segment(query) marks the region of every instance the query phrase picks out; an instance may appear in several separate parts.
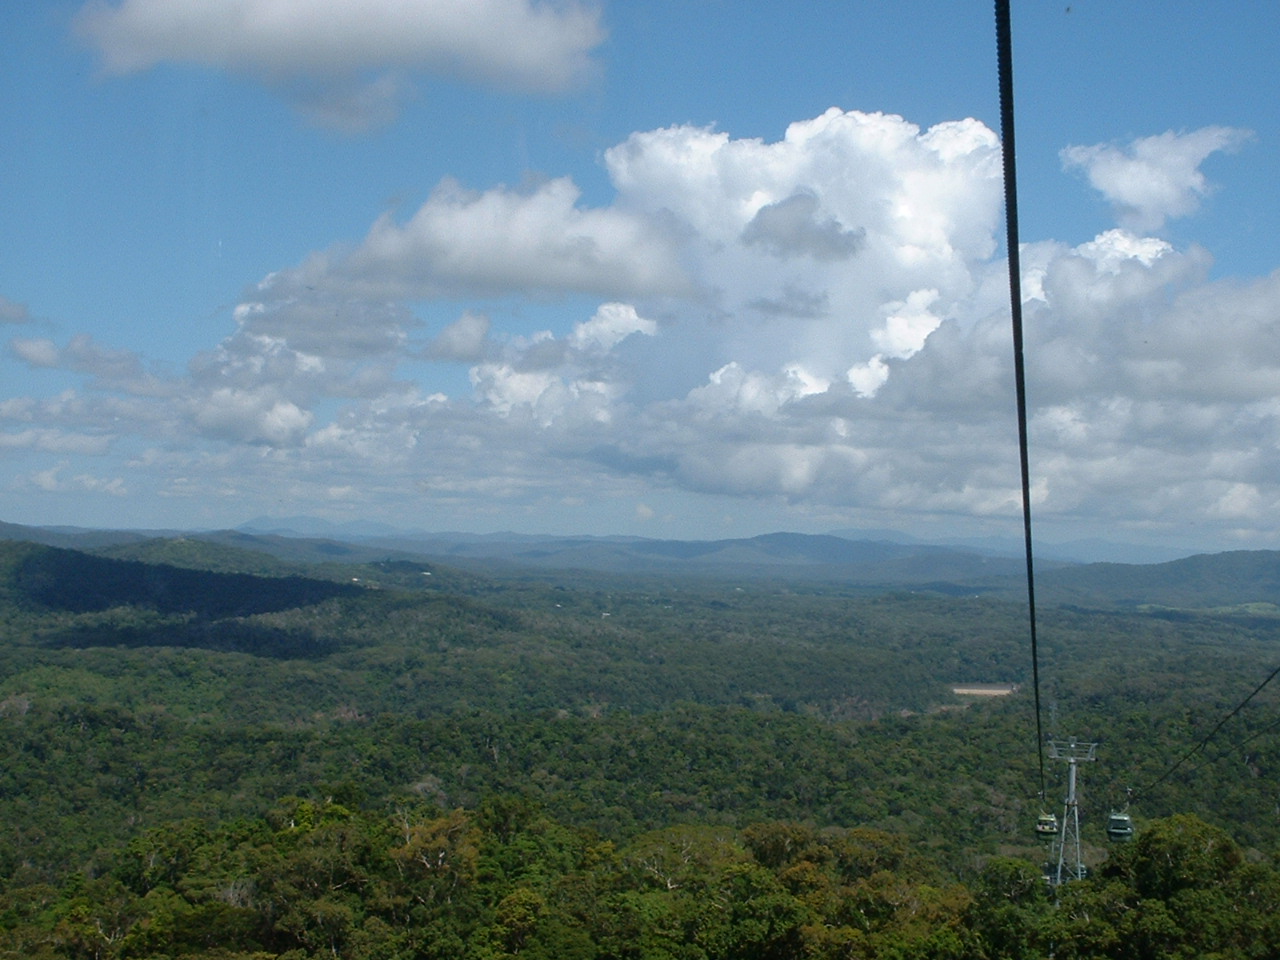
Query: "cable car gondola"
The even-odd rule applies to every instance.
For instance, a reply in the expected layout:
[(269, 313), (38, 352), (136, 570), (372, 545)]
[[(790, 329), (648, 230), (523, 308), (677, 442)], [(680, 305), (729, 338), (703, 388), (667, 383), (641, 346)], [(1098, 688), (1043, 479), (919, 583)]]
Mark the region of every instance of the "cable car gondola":
[(1042, 837), (1048, 837), (1057, 836), (1059, 832), (1059, 825), (1055, 814), (1043, 813), (1038, 817), (1035, 827), (1036, 834)]
[(1134, 829), (1131, 816), (1127, 813), (1113, 811), (1108, 818), (1106, 830), (1108, 838), (1113, 842), (1126, 842), (1132, 839), (1134, 833)]

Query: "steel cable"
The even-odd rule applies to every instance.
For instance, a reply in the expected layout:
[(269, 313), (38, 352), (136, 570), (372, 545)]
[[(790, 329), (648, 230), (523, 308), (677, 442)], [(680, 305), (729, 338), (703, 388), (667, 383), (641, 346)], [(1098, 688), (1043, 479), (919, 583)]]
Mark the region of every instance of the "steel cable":
[(1042, 730), (1030, 491), (1029, 453), (1026, 406), (1026, 395), (1016, 178), (1011, 24), (1009, 0), (995, 0), (1004, 192), (1006, 220), (1008, 267), (1013, 338), (1016, 395), (1030, 639), (1036, 728), (1036, 748), (1039, 764), (1039, 796), (1043, 800), (1046, 794), (1044, 755), (1044, 738)]

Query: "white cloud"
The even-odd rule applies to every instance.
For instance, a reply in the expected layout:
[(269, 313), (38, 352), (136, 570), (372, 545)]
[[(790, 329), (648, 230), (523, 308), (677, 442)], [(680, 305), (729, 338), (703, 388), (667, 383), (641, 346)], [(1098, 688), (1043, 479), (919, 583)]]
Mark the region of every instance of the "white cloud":
[(15, 338), (10, 341), (9, 346), (12, 353), (24, 362), (34, 367), (51, 368), (58, 366), (60, 359), (60, 352), (56, 344), (51, 340), (43, 338)]
[(885, 305), (883, 311), (886, 315), (884, 328), (872, 332), (872, 340), (884, 354), (891, 357), (904, 358), (912, 355), (922, 347), (929, 334), (937, 328), (942, 319), (929, 310), (938, 299), (938, 291), (931, 289), (911, 291), (904, 301), (896, 301)]
[(444, 181), (408, 222), (400, 225), (387, 215), (376, 222), (359, 248), (332, 266), (334, 276), (357, 288), (410, 298), (468, 294), (575, 292), (613, 296), (677, 294), (688, 290), (688, 280), (661, 225), (620, 208), (584, 208), (578, 205), (580, 191), (569, 179), (560, 177), (525, 193), (497, 188), (480, 193), (464, 189), (455, 182)]
[(791, 124), (779, 142), (731, 138), (727, 133), (687, 126), (637, 133), (605, 153), (605, 162), (618, 193), (617, 207), (676, 224), (682, 237), (681, 258), (728, 327), (715, 368), (731, 361), (772, 373), (793, 362), (829, 381), (868, 361), (878, 352), (871, 335), (885, 323), (884, 304), (908, 299), (916, 290), (934, 289), (939, 315), (961, 314), (995, 248), (1000, 194), (998, 142), (990, 130), (973, 120), (942, 124), (925, 131), (897, 116), (831, 109), (815, 119)]
[(313, 420), (313, 416), (290, 401), (277, 396), (270, 389), (248, 390), (226, 387), (213, 390), (191, 405), (191, 417), (195, 424), (209, 436), (227, 440), (282, 446), (296, 445), (302, 442), (305, 432)]
[(202, 435), (285, 447), (299, 444), (316, 419), (310, 408), (331, 398), (372, 400), (409, 389), (395, 378), (396, 367), (410, 351), (409, 331), (419, 325), (405, 305), (378, 300), (367, 300), (307, 283), (309, 266), (300, 270), (269, 275), (234, 312), (236, 329), (215, 348), (197, 355), (190, 361), (182, 408)]
[(1245, 483), (1232, 483), (1215, 503), (1211, 505), (1209, 512), (1213, 515), (1229, 519), (1249, 519), (1257, 515), (1260, 508), (1269, 504), (1264, 505), (1262, 496), (1257, 486)]
[(175, 382), (146, 369), (143, 359), (135, 352), (104, 347), (87, 334), (75, 335), (63, 348), (48, 338), (15, 338), (9, 342), (10, 352), (25, 363), (35, 368), (64, 369), (88, 376), (93, 386), (138, 395), (161, 396), (171, 395), (176, 387)]
[(734, 361), (711, 373), (706, 384), (691, 391), (688, 396), (689, 405), (699, 418), (746, 414), (774, 416), (789, 402), (826, 391), (829, 384), (796, 364), (788, 364), (779, 373), (771, 375), (745, 369)]
[(389, 120), (405, 90), (401, 74), (428, 73), (527, 91), (556, 92), (579, 82), (591, 69), (590, 54), (606, 37), (595, 4), (530, 0), (413, 0), (182, 0), (125, 0), (117, 5), (97, 0), (82, 8), (76, 20), (77, 33), (97, 50), (108, 73), (127, 74), (167, 62), (196, 64), (254, 76), (285, 93), (314, 118), (343, 129), (358, 130)]
[(651, 336), (657, 334), (657, 324), (653, 321), (640, 317), (633, 305), (623, 303), (609, 302), (600, 305), (591, 319), (575, 325), (568, 342), (577, 350), (596, 353), (606, 353), (623, 340), (636, 333)]
[(117, 477), (108, 479), (97, 477), (87, 473), (64, 479), (62, 475), (69, 465), (64, 461), (52, 467), (18, 478), (13, 485), (18, 490), (33, 488), (45, 493), (85, 492), (106, 494), (117, 497), (126, 497), (130, 493), (122, 478)]
[[(343, 342), (353, 329), (386, 337), (389, 351), (408, 323), (389, 306), (407, 300), (520, 295), (595, 295), (629, 307), (608, 306), (568, 341), (553, 339), (525, 352), (513, 369), (564, 362), (566, 344), (580, 354), (589, 337), (612, 349), (620, 312), (644, 300), (662, 310), (667, 356), (676, 360), (661, 377), (687, 390), (729, 362), (771, 377), (792, 366), (825, 383), (865, 367), (881, 379), (888, 368), (873, 358), (906, 356), (945, 315), (973, 319), (973, 294), (990, 268), (999, 202), (998, 144), (991, 132), (974, 120), (943, 124), (925, 131), (895, 116), (832, 110), (813, 120), (792, 124), (782, 141), (737, 140), (705, 128), (677, 127), (637, 134), (605, 153), (605, 164), (618, 196), (607, 206), (583, 207), (577, 185), (562, 177), (521, 192), (499, 187), (477, 193), (446, 180), (405, 223), (382, 216), (355, 249), (325, 252), (265, 280), (263, 302), (243, 304), (238, 315), (244, 333), (259, 332), (297, 349), (326, 355), (301, 339), (311, 329), (315, 340)], [(445, 330), (427, 353), (440, 358), (484, 359), (486, 332), (473, 316)], [(360, 303), (375, 305), (380, 318), (337, 323)], [(716, 332), (701, 322), (707, 315), (720, 318)]]
[(928, 337), (943, 321), (929, 309), (938, 298), (938, 290), (926, 289), (911, 292), (905, 301), (897, 301), (884, 305), (882, 312), (886, 314), (884, 327), (871, 333), (872, 342), (882, 351), (863, 363), (850, 367), (845, 376), (860, 396), (872, 397), (888, 379), (890, 372), (886, 359), (906, 359), (921, 349)]
[(1115, 208), (1121, 224), (1130, 229), (1141, 231), (1160, 229), (1168, 219), (1186, 216), (1196, 211), (1211, 188), (1199, 167), (1212, 152), (1236, 150), (1251, 136), (1250, 131), (1213, 126), (1182, 134), (1171, 132), (1134, 140), (1126, 148), (1112, 145), (1072, 146), (1062, 150), (1063, 166), (1084, 171), (1090, 182)]
[(858, 395), (864, 397), (873, 397), (887, 381), (890, 373), (889, 367), (885, 362), (883, 355), (878, 354), (865, 361), (851, 367), (846, 371), (845, 376)]
[(300, 355), (338, 360), (355, 360), (398, 352), (406, 343), (409, 331), (419, 324), (403, 304), (345, 294), (310, 282), (318, 264), (311, 262), (296, 270), (273, 274), (260, 283), (254, 292), (255, 298), (241, 303), (234, 312), (239, 333), (246, 337), (259, 337), (285, 344)]
[[(327, 249), (265, 278), (236, 310), (228, 336), (192, 361), (185, 377), (157, 378), (138, 357), (84, 340), (15, 339), (9, 351), (32, 367), (74, 371), (87, 379), (86, 392), (0, 403), (15, 453), (72, 455), (78, 438), (114, 437), (117, 422), (165, 448), (166, 496), (309, 497), (322, 506), (358, 502), (406, 525), (405, 503), (483, 521), (578, 503), (662, 504), (679, 495), (747, 498), (826, 516), (911, 514), (927, 520), (1018, 516), (1019, 492), (1005, 265), (997, 256), (1000, 198), (998, 145), (990, 131), (972, 120), (922, 130), (899, 117), (830, 111), (767, 143), (691, 126), (639, 132), (603, 155), (616, 196), (589, 208), (567, 178), (521, 192), (498, 187), (476, 193), (446, 182), (405, 223), (381, 218), (356, 245)], [(1280, 368), (1280, 276), (1210, 283), (1208, 251), (1117, 228), (1074, 247), (1048, 240), (1026, 245), (1026, 328), (1034, 494), (1041, 521), (1161, 529), (1187, 520), (1238, 531), (1277, 529), (1270, 516), (1280, 497)], [(470, 396), (441, 389), (429, 361), (470, 364)], [(457, 318), (430, 337), (415, 342), (422, 299)], [(514, 329), (511, 317), (537, 316), (545, 330)]]
[[(508, 416), (519, 407), (534, 409), (538, 404), (560, 406), (563, 402), (564, 386), (559, 377), (549, 371), (520, 371), (507, 364), (494, 363), (481, 365), (473, 369), (471, 377), (479, 400), (491, 406), (499, 415)], [(548, 411), (541, 416), (544, 425), (550, 422), (552, 412)]]

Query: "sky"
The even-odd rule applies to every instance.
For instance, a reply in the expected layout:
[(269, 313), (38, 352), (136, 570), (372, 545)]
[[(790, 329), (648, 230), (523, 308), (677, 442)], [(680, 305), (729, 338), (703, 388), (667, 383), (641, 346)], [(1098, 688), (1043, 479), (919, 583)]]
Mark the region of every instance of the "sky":
[[(711, 539), (778, 531), (895, 530), (927, 539), (1022, 535), (992, 4), (973, 0), (738, 0), (184, 0), (5, 3), (0, 99), (0, 520), (30, 524), (163, 529), (223, 529), (266, 515), (387, 524), (405, 530), (582, 534)], [(1091, 538), (1201, 550), (1280, 549), (1280, 5), (1242, 0), (1013, 0), (1014, 70), (1033, 520), (1038, 538), (1059, 542)]]

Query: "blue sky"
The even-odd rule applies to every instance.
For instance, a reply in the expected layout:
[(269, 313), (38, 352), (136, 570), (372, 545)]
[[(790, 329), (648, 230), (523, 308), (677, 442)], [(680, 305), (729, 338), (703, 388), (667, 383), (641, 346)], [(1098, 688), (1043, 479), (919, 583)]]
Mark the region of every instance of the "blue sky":
[[(323, 0), (119, 0), (51, 3), (6, 5), (8, 53), (0, 66), (0, 233), (0, 480), (6, 521), (179, 529), (231, 526), (260, 515), (377, 521), (414, 529), (725, 537), (779, 530), (894, 528), (923, 537), (1018, 535), (1020, 520), (1001, 204), (993, 16), (989, 2), (603, 2)], [(1013, 3), (1034, 509), (1038, 532), (1050, 542), (1095, 537), (1206, 550), (1280, 545), (1280, 274), (1279, 8), (1269, 3), (1083, 2)]]

